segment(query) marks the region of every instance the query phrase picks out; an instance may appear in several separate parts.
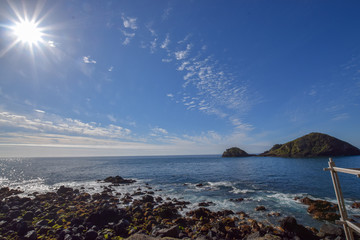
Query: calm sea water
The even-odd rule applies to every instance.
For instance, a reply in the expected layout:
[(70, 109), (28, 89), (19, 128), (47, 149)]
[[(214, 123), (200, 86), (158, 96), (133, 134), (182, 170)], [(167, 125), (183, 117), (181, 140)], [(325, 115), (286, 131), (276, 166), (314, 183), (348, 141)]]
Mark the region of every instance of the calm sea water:
[[(153, 187), (156, 195), (174, 197), (192, 202), (191, 208), (196, 208), (199, 202), (210, 201), (216, 205), (208, 207), (213, 210), (230, 209), (234, 211), (245, 211), (252, 217), (260, 219), (276, 224), (280, 218), (266, 216), (271, 211), (280, 212), (282, 217), (290, 215), (296, 217), (301, 224), (319, 227), (322, 223), (311, 218), (306, 211), (307, 207), (295, 200), (294, 197), (302, 197), (307, 196), (336, 202), (335, 196), (329, 172), (324, 172), (323, 168), (328, 166), (328, 158), (293, 159), (262, 157), (232, 158), (222, 158), (218, 156), (163, 156), (159, 157), (101, 157), (79, 158), (6, 158), (0, 159), (0, 186), (8, 186), (22, 189), (29, 193), (36, 191), (46, 191), (54, 189), (61, 185), (76, 187), (84, 187), (89, 191), (101, 191), (101, 185), (94, 180), (116, 175), (139, 180), (135, 185), (119, 188), (118, 191), (131, 191), (148, 183)], [(345, 174), (339, 174), (344, 195), (351, 214), (359, 215), (360, 211), (351, 209), (350, 205), (355, 201), (360, 201), (360, 180), (356, 176)], [(343, 157), (333, 159), (338, 167), (345, 167), (360, 168), (360, 156), (354, 157)], [(264, 205), (269, 210), (265, 212), (255, 212), (254, 207)], [(243, 202), (235, 203), (229, 199), (244, 198)], [(202, 187), (196, 186), (201, 183)]]

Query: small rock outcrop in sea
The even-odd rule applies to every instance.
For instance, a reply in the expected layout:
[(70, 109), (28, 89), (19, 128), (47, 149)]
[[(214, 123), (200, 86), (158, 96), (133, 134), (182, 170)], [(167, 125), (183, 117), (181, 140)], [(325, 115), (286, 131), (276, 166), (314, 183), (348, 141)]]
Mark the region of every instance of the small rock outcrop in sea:
[(231, 147), (233, 148), (226, 149), (226, 150), (222, 155), (222, 157), (243, 157), (252, 156), (248, 154), (248, 153), (241, 149), (237, 147)]
[(125, 179), (119, 176), (116, 176), (114, 177), (111, 176), (104, 179), (105, 182), (109, 182), (115, 184), (128, 184), (136, 182), (136, 180), (130, 179)]
[(259, 155), (262, 156), (287, 157), (297, 158), (308, 157), (326, 157), (345, 156), (360, 155), (360, 149), (348, 143), (326, 134), (318, 133), (311, 133), (304, 136), (284, 144), (278, 144), (274, 145), (271, 149)]

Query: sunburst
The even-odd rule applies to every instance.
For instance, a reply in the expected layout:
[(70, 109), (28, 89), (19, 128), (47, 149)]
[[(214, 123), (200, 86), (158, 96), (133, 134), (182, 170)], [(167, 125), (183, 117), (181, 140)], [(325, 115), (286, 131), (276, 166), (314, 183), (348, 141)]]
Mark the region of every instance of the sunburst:
[[(44, 6), (41, 1), (35, 6), (35, 10), (25, 4), (22, 5), (23, 10), (20, 10), (15, 3), (10, 1), (9, 4), (13, 12), (13, 16), (9, 13), (8, 13), (10, 24), (1, 26), (9, 30), (7, 34), (9, 41), (9, 45), (5, 48), (0, 51), (0, 58), (12, 49), (16, 47), (20, 47), (29, 49), (32, 55), (34, 55), (35, 48), (41, 51), (42, 46), (48, 46), (47, 42), (51, 41), (47, 39), (49, 36), (46, 32), (48, 29), (48, 27), (41, 26), (45, 17), (49, 13), (45, 13), (40, 19), (40, 14)], [(33, 12), (32, 17), (29, 17), (29, 12)]]
[(44, 34), (41, 29), (41, 28), (38, 27), (38, 23), (32, 20), (33, 21), (24, 20), (22, 20), (18, 22), (12, 27), (13, 33), (17, 38), (17, 40), (30, 45), (35, 44), (37, 44), (43, 40), (42, 37)]

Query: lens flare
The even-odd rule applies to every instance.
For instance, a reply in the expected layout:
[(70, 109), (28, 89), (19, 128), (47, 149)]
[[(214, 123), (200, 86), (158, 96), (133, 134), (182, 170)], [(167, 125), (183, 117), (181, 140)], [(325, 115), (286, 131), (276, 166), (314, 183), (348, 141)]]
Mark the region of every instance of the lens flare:
[(42, 40), (42, 36), (43, 34), (35, 22), (31, 21), (23, 21), (16, 23), (14, 27), (13, 28), (13, 32), (19, 41), (30, 44), (30, 45), (35, 44)]

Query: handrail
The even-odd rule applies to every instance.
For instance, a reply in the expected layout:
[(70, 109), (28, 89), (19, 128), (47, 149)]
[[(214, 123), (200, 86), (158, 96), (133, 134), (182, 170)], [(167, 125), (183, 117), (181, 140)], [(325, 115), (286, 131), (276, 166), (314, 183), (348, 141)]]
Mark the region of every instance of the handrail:
[(354, 240), (353, 231), (360, 233), (360, 227), (355, 224), (348, 219), (347, 211), (346, 210), (345, 203), (341, 189), (340, 184), (339, 178), (337, 172), (345, 173), (350, 174), (357, 175), (355, 176), (360, 177), (360, 169), (358, 168), (343, 168), (335, 167), (335, 162), (330, 157), (328, 162), (329, 166), (328, 168), (324, 168), (324, 171), (330, 171), (334, 188), (336, 197), (337, 199), (340, 216), (341, 216), (340, 221), (335, 221), (338, 223), (342, 224), (344, 229), (345, 235), (347, 240)]
[(340, 172), (345, 173), (356, 175), (359, 177), (360, 177), (360, 168), (343, 168), (337, 167), (334, 167), (330, 168), (324, 168), (325, 172), (327, 170), (332, 170), (332, 169), (336, 171), (336, 172)]

